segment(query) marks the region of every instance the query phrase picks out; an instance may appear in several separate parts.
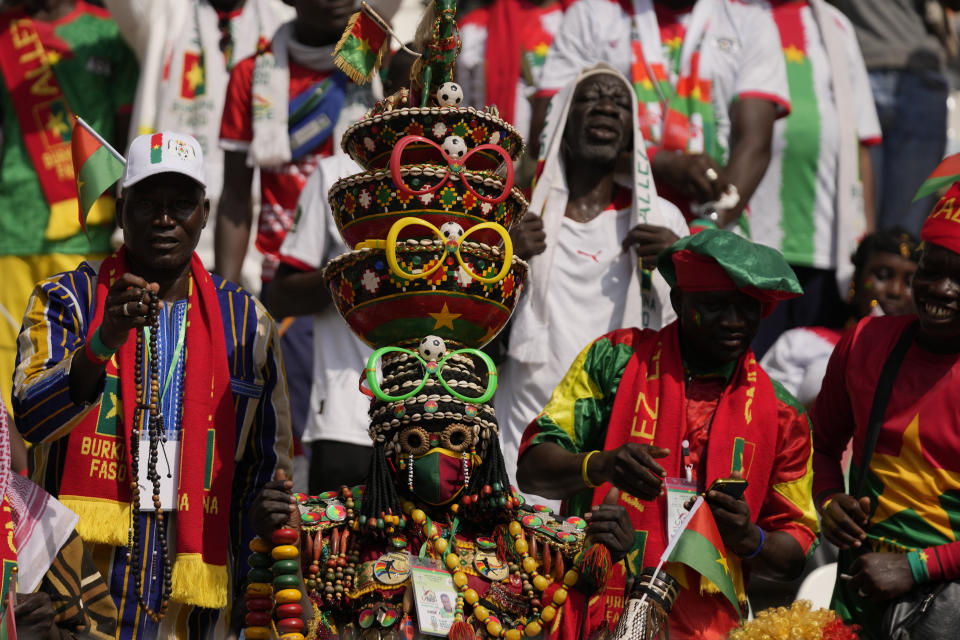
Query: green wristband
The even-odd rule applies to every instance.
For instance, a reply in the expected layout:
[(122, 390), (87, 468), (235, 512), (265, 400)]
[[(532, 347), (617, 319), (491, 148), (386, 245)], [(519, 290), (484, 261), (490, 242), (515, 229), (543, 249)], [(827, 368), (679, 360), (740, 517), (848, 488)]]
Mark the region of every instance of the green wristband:
[(98, 360), (102, 362), (108, 361), (116, 352), (116, 350), (111, 349), (104, 344), (100, 336), (100, 326), (91, 336), (86, 347), (92, 355)]
[(929, 575), (925, 560), (921, 556), (922, 550), (913, 550), (906, 554), (913, 578), (916, 584), (921, 584), (929, 582)]

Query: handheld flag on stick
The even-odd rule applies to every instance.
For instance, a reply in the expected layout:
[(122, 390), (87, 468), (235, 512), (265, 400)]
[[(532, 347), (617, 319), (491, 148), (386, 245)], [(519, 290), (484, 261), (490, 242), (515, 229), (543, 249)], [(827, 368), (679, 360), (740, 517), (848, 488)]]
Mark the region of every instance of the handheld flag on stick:
[(381, 64), (383, 55), (389, 43), (388, 35), (392, 32), (386, 21), (371, 7), (364, 1), (360, 10), (351, 17), (344, 33), (334, 49), (334, 63), (355, 82), (362, 84), (368, 83)]
[(125, 159), (103, 139), (92, 127), (81, 118), (77, 117), (71, 141), (73, 161), (77, 183), (79, 206), (79, 220), (82, 229), (86, 232), (86, 219), (96, 200), (113, 184), (122, 177), (125, 165)]
[(955, 154), (945, 158), (935, 169), (921, 186), (918, 191), (913, 200), (915, 202), (942, 189), (950, 186), (955, 182), (960, 181), (960, 154)]
[(654, 580), (665, 562), (675, 562), (685, 564), (705, 577), (728, 599), (742, 620), (742, 615), (732, 577), (730, 573), (724, 546), (712, 514), (708, 508), (700, 509), (704, 504), (704, 497), (698, 496), (688, 512), (681, 521), (677, 531), (671, 538), (661, 557), (653, 575)]

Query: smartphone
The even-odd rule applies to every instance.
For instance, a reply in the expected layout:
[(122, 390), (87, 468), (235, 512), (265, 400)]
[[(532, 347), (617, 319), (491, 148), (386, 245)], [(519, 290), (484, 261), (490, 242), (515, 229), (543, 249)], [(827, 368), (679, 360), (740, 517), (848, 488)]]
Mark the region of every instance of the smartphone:
[(708, 491), (718, 491), (738, 500), (742, 497), (748, 485), (747, 481), (743, 479), (729, 478), (718, 478), (708, 487)]

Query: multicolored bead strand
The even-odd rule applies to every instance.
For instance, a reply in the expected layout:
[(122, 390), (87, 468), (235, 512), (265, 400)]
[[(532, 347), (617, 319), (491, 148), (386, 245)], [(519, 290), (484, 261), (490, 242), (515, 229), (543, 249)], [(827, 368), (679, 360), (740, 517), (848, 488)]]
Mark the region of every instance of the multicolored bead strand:
[(272, 620), (271, 612), (274, 605), (272, 581), (274, 575), (270, 569), (273, 562), (270, 554), (271, 546), (261, 538), (256, 537), (250, 542), (249, 547), (252, 553), (248, 561), (250, 568), (245, 596), (246, 606), (245, 627), (245, 637), (251, 640), (268, 640), (271, 636), (272, 632), (270, 627)]
[(272, 571), (272, 584), (277, 605), (275, 613), (276, 628), (282, 640), (305, 640), (303, 633), (304, 623), (301, 617), (302, 613), (299, 568), (300, 551), (296, 544), (299, 539), (299, 532), (293, 528), (286, 527), (275, 530), (271, 538), (274, 545), (271, 554), (273, 560)]

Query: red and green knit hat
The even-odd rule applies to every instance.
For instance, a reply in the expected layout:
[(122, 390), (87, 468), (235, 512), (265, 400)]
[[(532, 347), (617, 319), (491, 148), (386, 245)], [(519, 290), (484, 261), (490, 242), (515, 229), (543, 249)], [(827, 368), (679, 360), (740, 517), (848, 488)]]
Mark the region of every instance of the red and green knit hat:
[(671, 287), (686, 291), (723, 291), (738, 290), (763, 302), (765, 316), (769, 315), (779, 301), (801, 296), (803, 291), (794, 273), (780, 252), (772, 248), (755, 243), (732, 232), (714, 229), (704, 229), (698, 233), (682, 238), (661, 254), (658, 260), (658, 267), (663, 277)]

